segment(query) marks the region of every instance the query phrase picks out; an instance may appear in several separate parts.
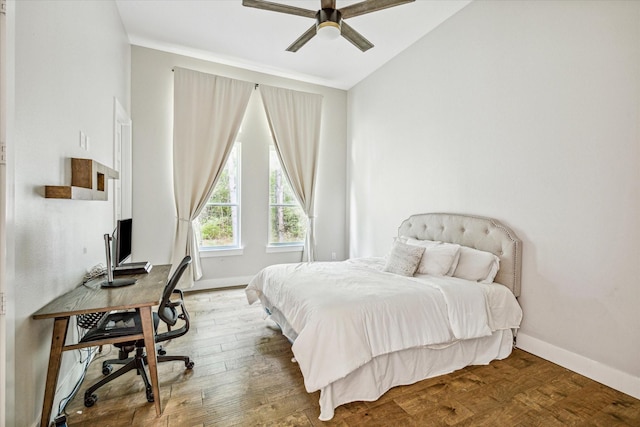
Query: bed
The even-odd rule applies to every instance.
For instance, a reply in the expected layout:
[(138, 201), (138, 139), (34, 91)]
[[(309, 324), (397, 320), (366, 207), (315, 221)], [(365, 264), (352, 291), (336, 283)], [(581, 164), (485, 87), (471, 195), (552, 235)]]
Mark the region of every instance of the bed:
[(515, 335), (523, 315), (516, 299), (520, 293), (522, 243), (510, 229), (495, 219), (460, 214), (428, 213), (414, 215), (402, 222), (388, 256), (355, 259), (339, 262), (322, 262), (274, 265), (261, 270), (250, 282), (245, 290), (249, 304), (260, 301), (270, 319), (279, 325), (283, 333), (292, 343), (292, 351), (303, 375), (306, 390), (311, 393), (320, 390), (320, 420), (331, 420), (336, 407), (354, 401), (375, 401), (391, 388), (455, 371), (469, 365), (487, 364), (494, 360), (507, 358), (512, 351)]

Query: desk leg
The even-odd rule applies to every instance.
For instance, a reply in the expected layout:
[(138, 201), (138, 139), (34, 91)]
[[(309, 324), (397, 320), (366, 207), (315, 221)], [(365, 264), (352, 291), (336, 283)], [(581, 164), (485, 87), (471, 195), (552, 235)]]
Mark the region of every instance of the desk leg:
[(56, 318), (54, 322), (49, 362), (46, 381), (41, 421), (41, 427), (48, 427), (51, 416), (53, 402), (55, 394), (62, 356), (63, 348), (66, 340), (67, 328), (70, 319), (67, 316), (62, 318)]
[(147, 359), (154, 398), (155, 407), (157, 416), (160, 416), (162, 412), (161, 401), (157, 371), (157, 359), (155, 345), (155, 335), (151, 307), (140, 307), (140, 313), (144, 338), (147, 356)]

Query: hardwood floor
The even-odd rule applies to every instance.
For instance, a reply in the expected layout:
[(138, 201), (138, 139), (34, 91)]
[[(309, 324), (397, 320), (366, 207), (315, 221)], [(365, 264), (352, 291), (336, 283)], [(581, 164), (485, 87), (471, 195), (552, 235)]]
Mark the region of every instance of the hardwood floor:
[(288, 341), (278, 332), (266, 327), (260, 305), (248, 306), (242, 289), (187, 293), (186, 303), (192, 319), (192, 328), (188, 334), (167, 345), (168, 354), (188, 354), (195, 360), (195, 368), (189, 372), (180, 361), (159, 364), (160, 383), (163, 415), (156, 418), (153, 404), (147, 403), (142, 382), (134, 373), (128, 373), (97, 391), (98, 401), (91, 409), (83, 406), (84, 389), (101, 378), (102, 359), (117, 357), (117, 351), (107, 348), (92, 362), (82, 387), (66, 408), (69, 426), (189, 426), (394, 426), (640, 426), (640, 401), (518, 349), (509, 358), (483, 366), (469, 367), (451, 374), (392, 389), (375, 402), (354, 402), (337, 408), (334, 419), (329, 422), (319, 422), (318, 392), (309, 394), (305, 391), (302, 376), (296, 364), (291, 362), (292, 355)]

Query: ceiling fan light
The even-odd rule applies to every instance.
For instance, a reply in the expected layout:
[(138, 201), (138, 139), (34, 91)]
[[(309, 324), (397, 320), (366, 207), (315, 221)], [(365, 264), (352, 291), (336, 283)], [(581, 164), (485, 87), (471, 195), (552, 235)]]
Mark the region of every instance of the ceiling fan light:
[(317, 35), (327, 40), (334, 40), (340, 37), (341, 33), (340, 26), (338, 23), (330, 21), (326, 21), (317, 25)]

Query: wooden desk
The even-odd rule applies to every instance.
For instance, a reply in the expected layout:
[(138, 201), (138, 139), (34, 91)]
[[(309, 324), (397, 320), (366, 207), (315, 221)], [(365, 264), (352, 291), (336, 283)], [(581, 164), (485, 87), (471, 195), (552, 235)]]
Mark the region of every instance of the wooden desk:
[[(138, 279), (134, 285), (117, 288), (103, 288), (99, 287), (100, 279), (91, 281), (70, 291), (54, 300), (33, 314), (33, 319), (45, 319), (54, 318), (50, 357), (45, 388), (41, 423), (41, 427), (48, 427), (62, 358), (62, 352), (76, 349), (139, 339), (144, 339), (147, 355), (156, 412), (159, 417), (162, 411), (157, 372), (157, 364), (152, 313), (152, 307), (159, 304), (163, 290), (167, 282), (171, 265), (155, 265), (150, 273), (130, 276)], [(129, 309), (139, 309), (142, 322), (143, 334), (69, 345), (65, 345), (70, 316), (75, 315)]]

